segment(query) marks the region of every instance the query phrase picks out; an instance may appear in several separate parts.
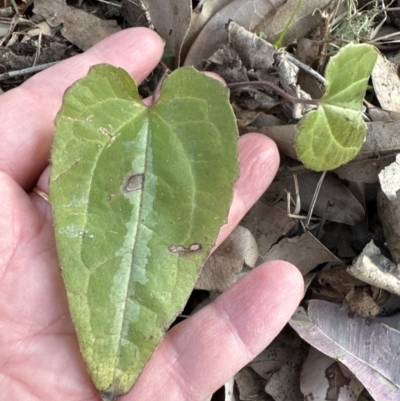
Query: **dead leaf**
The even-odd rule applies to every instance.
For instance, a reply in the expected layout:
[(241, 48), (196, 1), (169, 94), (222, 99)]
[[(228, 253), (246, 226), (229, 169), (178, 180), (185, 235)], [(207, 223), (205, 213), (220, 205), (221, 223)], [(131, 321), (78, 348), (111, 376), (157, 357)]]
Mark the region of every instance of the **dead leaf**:
[[(3, 46), (0, 47), (0, 64), (5, 71), (9, 71), (18, 70), (31, 67), (34, 63), (37, 47), (30, 41), (28, 41), (23, 43), (19, 42), (7, 47)], [(36, 60), (37, 64), (49, 63), (50, 62), (59, 61), (66, 58), (70, 55), (66, 44), (61, 42), (59, 39), (46, 36), (42, 37), (42, 47), (38, 59)], [(43, 46), (43, 42), (45, 42), (46, 46)]]
[(192, 45), (184, 61), (184, 65), (193, 65), (200, 70), (205, 60), (211, 56), (218, 48), (221, 44), (226, 44), (228, 36), (226, 29), (226, 25), (231, 19), (247, 30), (252, 31), (257, 24), (270, 13), (274, 13), (277, 9), (286, 0), (234, 0), (216, 13), (206, 24)]
[(150, 20), (158, 34), (166, 41), (165, 46), (166, 49), (171, 51), (175, 60), (175, 66), (178, 67), (180, 63), (180, 52), (191, 22), (192, 6), (192, 0), (141, 0), (150, 17)]
[(368, 107), (368, 113), (371, 118), (372, 121), (387, 122), (399, 121), (400, 119), (400, 112), (392, 111), (383, 109), (369, 104)]
[(394, 163), (391, 164), (381, 171), (379, 175), (379, 180), (381, 185), (381, 189), (390, 201), (395, 201), (397, 197), (397, 193), (400, 189), (400, 154), (398, 154)]
[[(390, 295), (387, 291), (380, 289), (371, 282), (362, 278), (360, 274), (354, 275), (345, 267), (340, 266), (331, 269), (318, 272), (316, 278), (312, 283), (311, 288), (318, 298), (326, 299), (341, 303), (344, 302), (348, 305), (349, 311), (363, 317), (368, 317), (375, 316), (381, 312), (382, 305), (386, 302)], [(368, 275), (369, 271), (364, 272)]]
[[(306, 99), (311, 99), (311, 96), (303, 90), (300, 87), (297, 83), (299, 68), (287, 59), (285, 52), (278, 52), (275, 54), (275, 58), (277, 61), (277, 69), (279, 76), (279, 81), (285, 91), (291, 95), (297, 98)], [(305, 114), (311, 110), (316, 108), (316, 106), (307, 104), (295, 103), (296, 104), (291, 103), (286, 105), (292, 110), (292, 117), (296, 119), (301, 119)]]
[(265, 261), (280, 260), (285, 260), (295, 265), (303, 275), (305, 275), (321, 263), (332, 262), (340, 264), (343, 263), (319, 242), (310, 232), (307, 232), (299, 237), (289, 238), (284, 238), (275, 245), (264, 255), (259, 254)]
[(259, 117), (260, 113), (259, 111), (252, 111), (244, 109), (242, 109), (234, 103), (232, 103), (232, 107), (234, 111), (237, 120), (237, 124), (239, 129), (252, 123)]
[(268, 347), (253, 359), (247, 366), (251, 367), (257, 374), (265, 380), (269, 381), (273, 374), (279, 371), (283, 364), (288, 363), (296, 349), (302, 346), (303, 341), (289, 326), (285, 326), (284, 328)]
[(274, 56), (275, 50), (274, 46), (252, 33), (233, 21), (231, 21), (228, 26), (228, 41), (236, 51), (247, 70), (254, 70), (254, 76), (259, 79), (267, 79), (267, 73), (274, 63)]
[[(309, 32), (318, 27), (321, 19), (320, 14), (322, 9), (324, 9), (332, 0), (308, 0), (302, 2), (290, 26), (283, 43), (285, 45), (293, 39), (301, 38), (307, 35)], [(272, 14), (267, 18), (263, 20), (256, 26), (255, 31), (256, 33), (264, 32), (268, 41), (272, 43), (276, 41), (283, 30), (297, 4), (298, 0), (289, 0), (278, 9), (276, 13)]]
[(379, 54), (378, 58), (371, 74), (374, 90), (377, 97), (382, 108), (387, 110), (400, 112), (400, 79), (398, 75), (398, 66), (386, 59), (383, 55)]
[[(386, 245), (389, 250), (393, 260), (396, 264), (400, 263), (400, 194), (397, 193), (398, 183), (398, 175), (399, 163), (394, 162), (388, 171), (389, 173), (382, 172), (382, 180), (388, 183), (383, 184), (383, 188), (378, 191), (377, 201), (378, 207), (378, 212), (381, 222), (382, 222)], [(387, 176), (391, 176), (393, 171), (395, 172), (393, 187), (389, 181), (384, 178)], [(384, 191), (388, 193), (391, 199), (386, 195)]]
[(400, 270), (397, 265), (382, 255), (379, 248), (371, 241), (370, 242), (352, 265), (347, 268), (347, 272), (358, 279), (372, 285), (388, 291), (389, 292), (400, 296)]
[[(33, 0), (15, 0), (15, 4), (20, 12), (22, 12), (25, 10), (32, 4)], [(11, 6), (13, 4), (11, 0), (2, 0), (0, 3), (0, 8), (3, 8)]]
[[(365, 216), (364, 209), (362, 205), (347, 187), (331, 174), (326, 174), (320, 189), (317, 200), (314, 207), (313, 214), (319, 217), (323, 217), (328, 221), (353, 225), (363, 220)], [(301, 208), (307, 212), (311, 204), (312, 198), (321, 175), (321, 173), (311, 172), (306, 174), (302, 174), (298, 176), (298, 180), (301, 204)], [(290, 193), (293, 199), (295, 197), (295, 189), (293, 179), (286, 179), (286, 188)]]
[(258, 376), (252, 369), (245, 367), (239, 372), (235, 375), (235, 379), (236, 385), (238, 389), (240, 400), (247, 401), (271, 401), (271, 398), (266, 394), (265, 390), (266, 380)]
[[(223, 45), (206, 60), (204, 69), (219, 74), (227, 83), (238, 82), (245, 82), (257, 80), (266, 80), (278, 83), (275, 74), (271, 74), (271, 70), (274, 72), (273, 68), (275, 48), (270, 44), (237, 24), (234, 21), (230, 21), (227, 27), (228, 33), (228, 44)], [(231, 88), (231, 98), (237, 105), (249, 110), (269, 110), (282, 102), (277, 97), (275, 93), (265, 88), (256, 87), (249, 84), (248, 86), (237, 88)]]
[(389, 298), (390, 294), (383, 290), (376, 287), (364, 286), (366, 287), (356, 288), (350, 291), (346, 296), (345, 300), (350, 312), (355, 314), (361, 317), (374, 317), (381, 312), (381, 305)]
[(243, 132), (259, 132), (264, 134), (274, 140), (277, 145), (279, 150), (286, 155), (296, 160), (298, 160), (294, 145), (295, 137), (298, 131), (297, 130), (296, 125), (288, 125), (284, 125), (272, 126), (260, 127), (248, 126), (243, 129)]
[(328, 270), (324, 270), (317, 273), (316, 278), (312, 284), (311, 289), (316, 293), (323, 296), (331, 298), (335, 298), (341, 301), (345, 298), (347, 294), (357, 286), (363, 286), (366, 284), (364, 282), (355, 278), (345, 271), (347, 267), (341, 266)]
[(200, 9), (194, 9), (192, 15), (190, 27), (182, 47), (182, 59), (186, 59), (185, 58), (188, 52), (194, 41), (205, 25), (215, 14), (234, 0), (207, 0)]
[(308, 347), (305, 343), (295, 349), (292, 354), (290, 359), (275, 373), (272, 376), (265, 388), (266, 392), (273, 397), (274, 401), (305, 401), (300, 389), (300, 377), (301, 367), (307, 355)]
[[(321, 49), (321, 45), (318, 41), (305, 38), (299, 38), (297, 42), (296, 57), (299, 61), (308, 66), (313, 67), (317, 69), (319, 57)], [(310, 94), (312, 99), (320, 99), (323, 95), (324, 92), (323, 87), (313, 76), (306, 72), (300, 69), (297, 83), (306, 93)]]
[(122, 0), (121, 7), (121, 13), (126, 21), (129, 27), (146, 27), (150, 28), (151, 25), (149, 21), (149, 17), (147, 12), (145, 8), (140, 0), (136, 1), (128, 0)]
[(300, 384), (302, 392), (306, 398), (315, 401), (357, 401), (360, 394), (364, 388), (363, 386), (345, 366), (314, 348), (310, 347), (309, 353), (304, 363), (302, 368)]
[(254, 267), (258, 257), (258, 251), (256, 242), (249, 230), (238, 225), (228, 237), (209, 258), (201, 271), (200, 276), (196, 283), (195, 288), (209, 291), (220, 292), (224, 291), (239, 279), (239, 273), (243, 268), (243, 263), (252, 268)]
[(323, 229), (323, 233), (319, 240), (332, 252), (341, 259), (350, 261), (355, 258), (359, 253), (351, 246), (355, 244), (355, 240), (364, 242), (368, 240), (369, 233), (363, 222), (354, 226), (344, 225), (346, 224), (326, 223)]
[(400, 297), (393, 294), (391, 294), (390, 297), (383, 307), (383, 313), (379, 316), (375, 318), (375, 320), (387, 325), (397, 330), (400, 330)]
[(43, 16), (51, 27), (55, 27), (62, 24), (61, 32), (64, 37), (82, 50), (86, 50), (104, 38), (120, 30), (115, 20), (103, 20), (80, 9), (68, 6), (65, 0), (34, 0), (34, 13)]
[(352, 182), (365, 183), (365, 184), (378, 182), (379, 180), (378, 176), (381, 171), (395, 160), (395, 156), (392, 155), (388, 156), (383, 156), (378, 158), (366, 160), (362, 160), (358, 161), (356, 160), (341, 166), (333, 171), (337, 174), (342, 178)]
[(286, 234), (296, 223), (296, 221), (287, 216), (286, 211), (259, 200), (249, 211), (242, 220), (240, 224), (248, 229), (253, 234), (257, 244), (260, 255), (265, 255), (270, 250), (271, 246), (277, 242), (279, 238)]
[(400, 332), (380, 323), (373, 322), (364, 318), (355, 317), (349, 318), (347, 309), (325, 301), (310, 300), (307, 312), (300, 306), (289, 323), (305, 341), (320, 351), (345, 365), (351, 371), (370, 393), (375, 401), (398, 401), (400, 397), (400, 364), (398, 364), (400, 343)]

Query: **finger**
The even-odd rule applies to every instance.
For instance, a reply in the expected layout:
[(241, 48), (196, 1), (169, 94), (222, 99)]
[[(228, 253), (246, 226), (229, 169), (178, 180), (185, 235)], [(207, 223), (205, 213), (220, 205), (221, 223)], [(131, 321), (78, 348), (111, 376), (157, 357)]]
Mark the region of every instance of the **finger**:
[[(221, 228), (218, 238), (216, 242), (216, 246), (220, 245), (223, 241), (233, 230), (246, 213), (265, 191), (272, 181), (279, 166), (279, 154), (275, 143), (263, 134), (251, 133), (239, 137), (239, 166), (240, 172), (239, 177), (234, 186), (234, 194), (232, 203), (228, 218), (228, 223)], [(49, 191), (48, 184), (50, 170), (48, 167), (42, 175), (37, 184), (38, 189), (46, 193)]]
[(239, 177), (234, 186), (234, 195), (232, 205), (229, 213), (227, 225), (222, 226), (216, 243), (216, 247), (220, 245), (223, 241), (237, 225), (247, 212), (266, 190), (275, 176), (279, 166), (279, 153), (275, 143), (269, 138), (264, 135), (256, 133), (250, 133), (240, 137), (239, 142), (239, 166), (240, 170)]
[(216, 390), (264, 349), (280, 331), (292, 315), (303, 294), (303, 280), (299, 270), (287, 262), (277, 261), (265, 263), (249, 273), (207, 307), (173, 328), (167, 333), (130, 393), (120, 400), (128, 401), (136, 399), (174, 401), (194, 400), (202, 401)]
[(0, 150), (0, 170), (8, 174), (26, 189), (30, 189), (36, 181), (48, 162), (49, 154), (54, 127), (53, 122), (56, 114), (61, 105), (63, 93), (73, 82), (87, 74), (90, 67), (95, 64), (106, 63), (121, 67), (130, 72), (137, 82), (141, 82), (154, 68), (160, 60), (163, 50), (163, 43), (160, 37), (151, 30), (142, 27), (124, 30), (105, 39), (94, 46), (85, 53), (62, 62), (55, 66), (34, 76), (19, 87), (0, 96), (2, 128), (0, 132), (2, 143)]

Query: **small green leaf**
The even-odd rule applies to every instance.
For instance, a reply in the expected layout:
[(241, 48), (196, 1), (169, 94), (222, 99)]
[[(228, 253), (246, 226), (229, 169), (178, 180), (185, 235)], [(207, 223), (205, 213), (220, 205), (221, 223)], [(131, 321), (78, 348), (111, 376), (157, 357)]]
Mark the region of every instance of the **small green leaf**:
[(317, 110), (313, 110), (303, 117), (297, 127), (299, 131), (296, 137), (295, 146), (298, 157), (306, 167), (316, 171), (332, 170), (348, 162), (357, 155), (365, 139), (367, 129), (361, 115), (362, 103), (370, 76), (378, 55), (373, 46), (365, 44), (350, 44), (341, 49), (337, 55), (331, 58), (326, 69), (326, 91)]
[(104, 400), (111, 400), (129, 391), (171, 323), (184, 306), (193, 288), (200, 270), (215, 242), (220, 228), (226, 221), (233, 194), (233, 185), (238, 175), (237, 132), (236, 121), (229, 103), (228, 89), (220, 83), (191, 68), (178, 69), (166, 79), (159, 100), (150, 108), (143, 105), (134, 82), (126, 71), (106, 65), (99, 65), (92, 68), (87, 76), (76, 83), (66, 92), (63, 105), (56, 118), (56, 133), (52, 151), (50, 194), (53, 210), (58, 253), (71, 313), (77, 332), (81, 350), (94, 383)]

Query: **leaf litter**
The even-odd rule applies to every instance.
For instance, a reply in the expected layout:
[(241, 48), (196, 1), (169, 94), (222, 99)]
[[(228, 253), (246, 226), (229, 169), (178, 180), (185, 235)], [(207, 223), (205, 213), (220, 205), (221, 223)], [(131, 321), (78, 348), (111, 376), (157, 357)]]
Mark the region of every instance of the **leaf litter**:
[[(319, 400), (400, 400), (396, 358), (400, 340), (398, 336), (400, 299), (396, 296), (399, 277), (396, 264), (400, 262), (400, 213), (398, 189), (394, 184), (399, 175), (396, 157), (400, 150), (398, 139), (399, 126), (397, 60), (382, 52), (371, 76), (376, 99), (369, 93), (365, 111), (372, 121), (367, 121), (367, 137), (357, 157), (326, 176), (314, 205), (312, 199), (319, 177), (318, 173), (309, 173), (298, 160), (294, 147), (298, 114), (293, 112), (293, 106), (269, 89), (253, 86), (232, 90), (232, 98), (241, 133), (258, 131), (275, 139), (282, 154), (282, 160), (276, 181), (240, 224), (250, 230), (235, 240), (227, 239), (234, 262), (226, 254), (220, 259), (216, 251), (214, 266), (219, 266), (207, 280), (220, 277), (218, 286), (208, 287), (212, 298), (252, 268), (246, 261), (248, 252), (254, 260), (254, 243), (258, 246), (256, 265), (273, 258), (292, 260), (312, 280), (303, 305), (291, 321), (297, 341), (293, 341), (293, 361), (260, 369), (253, 368), (264, 353), (274, 353), (283, 333), (258, 357), (233, 379), (241, 391), (238, 399), (295, 400), (304, 396)], [(278, 58), (272, 44), (279, 36), (297, 1), (268, 1), (259, 9), (257, 1), (208, 0), (198, 8), (196, 2), (180, 1), (152, 2), (120, 0), (105, 2), (34, 0), (32, 9), (29, 2), (16, 2), (22, 15), (19, 20), (13, 20), (14, 10), (4, 3), (4, 31), (0, 31), (0, 60), (5, 72), (61, 60), (76, 54), (123, 27), (153, 25), (168, 43), (167, 48), (176, 60), (219, 72), (228, 82), (269, 80), (297, 97), (300, 90), (313, 99), (319, 99), (325, 91), (318, 78), (301, 69), (292, 75), (279, 74)], [(395, 12), (380, 11), (381, 2), (325, 1), (302, 1), (284, 40), (288, 57), (286, 70), (295, 70), (291, 55), (310, 68), (324, 74), (324, 61), (341, 46), (340, 40), (370, 40), (380, 24), (368, 24), (373, 14), (385, 22), (381, 30), (397, 23)], [(20, 84), (24, 78), (6, 78), (0, 81), (3, 91)], [(381, 49), (388, 45), (390, 39), (375, 39), (374, 45)], [(231, 379), (223, 397), (231, 400)], [(253, 244), (250, 251), (243, 251), (242, 241)], [(306, 228), (305, 221), (312, 207), (312, 218)], [(353, 188), (355, 182), (362, 196)], [(178, 19), (184, 15), (191, 20)]]

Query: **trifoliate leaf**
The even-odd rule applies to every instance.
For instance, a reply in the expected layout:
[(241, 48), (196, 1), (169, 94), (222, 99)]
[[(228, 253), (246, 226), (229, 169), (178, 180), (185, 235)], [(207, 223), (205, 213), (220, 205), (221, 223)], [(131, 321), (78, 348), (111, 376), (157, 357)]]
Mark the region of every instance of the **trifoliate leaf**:
[(297, 127), (299, 131), (295, 141), (295, 146), (298, 157), (306, 167), (316, 171), (332, 170), (348, 162), (357, 155), (365, 139), (367, 128), (361, 116), (362, 104), (369, 78), (377, 58), (377, 53), (373, 46), (365, 44), (349, 44), (339, 51), (337, 55), (331, 58), (326, 69), (326, 91), (317, 110), (309, 112), (300, 122)]
[(56, 132), (53, 146), (50, 197), (53, 207), (57, 247), (71, 313), (77, 332), (81, 350), (94, 383), (104, 400), (112, 400), (128, 391), (137, 379), (168, 327), (182, 309), (193, 288), (200, 270), (215, 242), (220, 228), (226, 221), (233, 194), (233, 184), (238, 175), (237, 132), (236, 121), (228, 100), (228, 89), (220, 83), (191, 68), (179, 69), (166, 79), (159, 99), (150, 109), (141, 102), (136, 85), (126, 71), (107, 65), (99, 65), (92, 68), (87, 76), (76, 83), (68, 90), (56, 120)]

